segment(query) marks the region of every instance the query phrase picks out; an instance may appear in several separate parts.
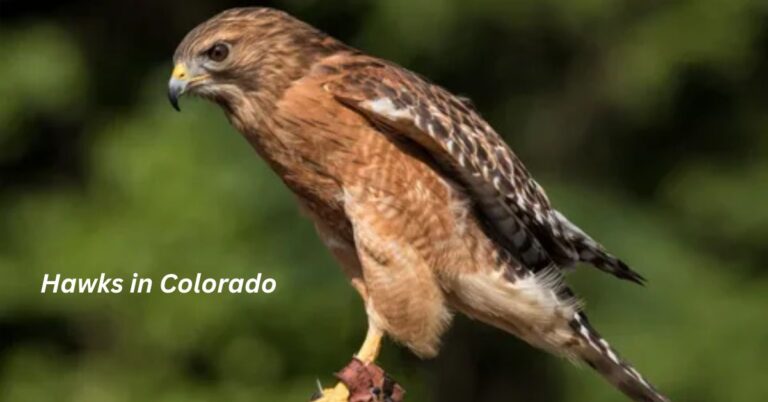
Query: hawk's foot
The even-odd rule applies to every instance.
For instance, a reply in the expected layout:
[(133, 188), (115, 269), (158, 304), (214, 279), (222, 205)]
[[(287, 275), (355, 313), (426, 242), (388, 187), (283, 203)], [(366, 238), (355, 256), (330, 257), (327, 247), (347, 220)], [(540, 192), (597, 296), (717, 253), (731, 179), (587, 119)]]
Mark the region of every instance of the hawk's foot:
[(322, 389), (318, 390), (312, 397), (309, 401), (316, 402), (348, 402), (350, 399), (350, 392), (344, 384), (340, 382), (336, 386), (332, 388)]
[(321, 390), (322, 394), (311, 400), (315, 402), (403, 402), (404, 390), (394, 381), (378, 366), (373, 363), (366, 364), (355, 358), (335, 376), (341, 381), (333, 388)]

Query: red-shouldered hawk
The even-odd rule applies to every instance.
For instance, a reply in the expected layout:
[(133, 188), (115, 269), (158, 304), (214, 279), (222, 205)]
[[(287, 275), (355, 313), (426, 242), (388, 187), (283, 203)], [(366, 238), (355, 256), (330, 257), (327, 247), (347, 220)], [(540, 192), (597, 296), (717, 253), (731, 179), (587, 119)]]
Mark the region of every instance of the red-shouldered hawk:
[[(563, 269), (582, 260), (618, 277), (641, 283), (642, 278), (552, 207), (542, 188), (532, 179), (525, 167), (489, 124), (462, 99), (395, 64), (363, 54), (283, 12), (265, 8), (240, 8), (223, 12), (193, 29), (176, 49), (168, 96), (176, 109), (181, 94), (195, 94), (218, 103), (231, 121), (295, 194), (364, 301), (369, 321), (368, 335), (357, 358), (371, 364), (378, 355), (381, 338), (385, 333), (420, 356), (434, 356), (455, 311), (507, 331), (549, 352), (586, 362), (633, 400), (659, 402), (667, 400), (613, 350), (589, 324), (576, 297), (562, 281)], [(348, 392), (339, 385), (324, 396), (325, 400), (347, 400)]]

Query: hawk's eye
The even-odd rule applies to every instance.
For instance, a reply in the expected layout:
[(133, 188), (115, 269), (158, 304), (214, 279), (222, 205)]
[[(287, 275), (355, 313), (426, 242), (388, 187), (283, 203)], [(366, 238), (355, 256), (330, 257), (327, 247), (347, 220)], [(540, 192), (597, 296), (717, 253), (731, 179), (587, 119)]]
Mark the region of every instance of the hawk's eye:
[(207, 52), (208, 57), (213, 61), (220, 62), (227, 58), (228, 54), (229, 54), (229, 50), (228, 46), (222, 43), (217, 43), (210, 48)]

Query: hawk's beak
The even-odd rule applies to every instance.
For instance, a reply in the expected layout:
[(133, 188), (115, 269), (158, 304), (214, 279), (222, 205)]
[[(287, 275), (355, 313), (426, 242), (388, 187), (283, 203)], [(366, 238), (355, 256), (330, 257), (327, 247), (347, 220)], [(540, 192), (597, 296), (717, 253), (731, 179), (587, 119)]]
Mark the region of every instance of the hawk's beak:
[(168, 93), (168, 97), (171, 104), (177, 111), (181, 111), (178, 104), (178, 99), (184, 92), (189, 82), (189, 75), (186, 66), (183, 64), (177, 64), (174, 68), (169, 82)]

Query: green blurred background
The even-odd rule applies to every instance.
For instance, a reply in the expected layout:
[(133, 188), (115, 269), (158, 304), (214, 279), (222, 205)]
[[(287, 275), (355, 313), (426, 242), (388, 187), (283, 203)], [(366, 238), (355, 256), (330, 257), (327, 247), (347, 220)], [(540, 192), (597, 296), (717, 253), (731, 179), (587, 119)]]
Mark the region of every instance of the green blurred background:
[[(0, 0), (0, 401), (307, 401), (317, 376), (327, 385), (361, 343), (366, 323), (360, 301), (295, 206), (291, 195), (230, 126), (217, 108), (198, 100), (183, 100), (184, 113), (174, 113), (164, 96), (174, 48), (188, 30), (220, 10), (243, 3), (208, 0), (63, 1), (45, 7), (30, 1)], [(592, 320), (623, 354), (676, 401), (768, 401), (768, 152), (768, 4), (763, 0), (636, 1), (632, 0), (397, 0), (375, 1), (288, 0), (261, 4), (279, 7), (368, 52), (393, 60), (474, 101), (481, 112), (506, 138), (565, 213), (650, 279), (646, 289), (586, 269), (569, 276), (576, 289), (587, 301)], [(461, 318), (447, 336), (440, 358), (422, 363), (394, 344), (386, 344), (381, 362), (404, 385), (412, 402), (515, 401), (535, 402), (620, 401), (622, 397), (591, 372), (532, 349), (512, 337)], [(40, 283), (44, 272), (89, 278), (103, 272), (116, 277), (207, 274), (218, 277), (248, 276), (260, 272), (278, 279), (278, 290), (270, 295), (40, 295)]]

